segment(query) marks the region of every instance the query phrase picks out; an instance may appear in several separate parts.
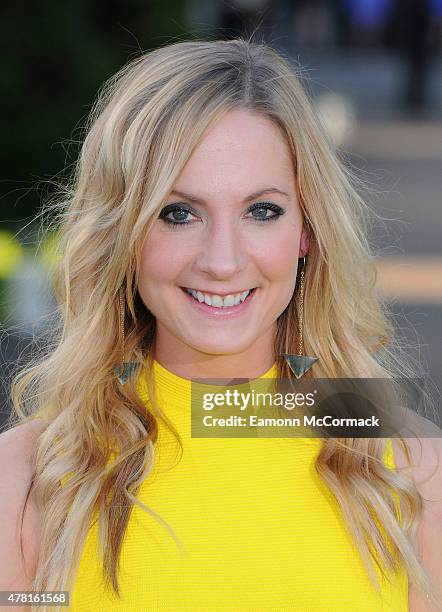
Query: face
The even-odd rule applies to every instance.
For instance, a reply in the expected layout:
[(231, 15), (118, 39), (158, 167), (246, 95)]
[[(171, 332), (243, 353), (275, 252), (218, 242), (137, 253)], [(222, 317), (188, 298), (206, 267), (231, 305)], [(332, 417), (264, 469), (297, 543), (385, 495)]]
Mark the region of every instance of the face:
[(235, 356), (245, 359), (272, 354), (277, 317), (284, 311), (294, 292), (298, 260), (307, 252), (308, 244), (296, 191), (294, 170), (289, 147), (278, 127), (266, 117), (244, 110), (235, 110), (225, 114), (207, 131), (177, 179), (160, 215), (143, 244), (138, 289), (144, 304), (157, 319), (156, 354), (200, 360), (207, 356)]

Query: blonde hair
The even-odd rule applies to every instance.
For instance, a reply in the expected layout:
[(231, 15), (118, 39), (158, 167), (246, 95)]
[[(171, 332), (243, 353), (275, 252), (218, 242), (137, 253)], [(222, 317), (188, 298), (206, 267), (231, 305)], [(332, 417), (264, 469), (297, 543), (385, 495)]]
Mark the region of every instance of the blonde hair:
[[(89, 116), (86, 136), (71, 185), (61, 188), (54, 205), (60, 227), (60, 261), (53, 277), (61, 319), (44, 358), (16, 376), (12, 387), (13, 406), (21, 423), (43, 410), (49, 419), (36, 444), (34, 490), (42, 516), (41, 548), (33, 589), (38, 590), (69, 590), (75, 578), (82, 549), (94, 512), (98, 512), (103, 538), (103, 573), (118, 595), (118, 558), (133, 503), (141, 505), (135, 494), (153, 466), (158, 418), (165, 418), (154, 398), (149, 350), (155, 338), (155, 319), (142, 303), (136, 289), (142, 243), (154, 223), (172, 186), (207, 127), (222, 114), (236, 107), (263, 114), (281, 128), (293, 153), (299, 200), (310, 235), (304, 302), (304, 353), (318, 356), (315, 377), (389, 377), (400, 368), (388, 343), (393, 341), (393, 330), (373, 289), (376, 277), (367, 237), (367, 208), (355, 187), (350, 173), (339, 160), (317, 120), (311, 104), (291, 64), (268, 45), (236, 40), (178, 42), (149, 52), (131, 61), (104, 85)], [(403, 567), (419, 589), (430, 591), (430, 580), (412, 547), (423, 502), (413, 482), (384, 466), (385, 439), (348, 439), (326, 439), (315, 464), (318, 472), (336, 497), (374, 586), (378, 587), (371, 560), (387, 573)], [(121, 359), (117, 296), (123, 290), (126, 304), (126, 360), (144, 362), (151, 404), (148, 411), (138, 394), (135, 379), (120, 387), (111, 368)], [(293, 377), (281, 354), (297, 352), (297, 291), (278, 320), (274, 351), (280, 377)], [(400, 499), (402, 520), (400, 525), (395, 498)]]

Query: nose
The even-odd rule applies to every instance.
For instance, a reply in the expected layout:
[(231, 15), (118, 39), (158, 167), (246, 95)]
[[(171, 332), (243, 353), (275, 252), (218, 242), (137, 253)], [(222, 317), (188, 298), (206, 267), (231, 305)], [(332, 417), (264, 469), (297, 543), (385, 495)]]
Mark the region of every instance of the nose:
[(204, 273), (218, 280), (226, 280), (236, 275), (245, 269), (247, 265), (247, 255), (244, 241), (244, 237), (241, 236), (240, 229), (227, 219), (216, 222), (204, 236), (200, 253), (196, 261), (199, 271)]

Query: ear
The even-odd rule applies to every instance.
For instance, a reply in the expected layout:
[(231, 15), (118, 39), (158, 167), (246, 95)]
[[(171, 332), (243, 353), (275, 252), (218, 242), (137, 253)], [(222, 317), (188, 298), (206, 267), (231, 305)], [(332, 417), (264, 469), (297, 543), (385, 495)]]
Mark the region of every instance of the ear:
[(304, 223), (303, 229), (301, 235), (300, 242), (299, 257), (304, 257), (307, 253), (309, 249), (309, 233), (306, 225)]

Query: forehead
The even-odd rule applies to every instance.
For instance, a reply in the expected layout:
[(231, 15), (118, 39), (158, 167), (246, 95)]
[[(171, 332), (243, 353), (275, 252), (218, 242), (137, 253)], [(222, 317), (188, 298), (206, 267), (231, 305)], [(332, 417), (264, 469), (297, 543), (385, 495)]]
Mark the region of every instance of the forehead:
[(279, 126), (269, 118), (254, 112), (243, 110), (233, 110), (223, 115), (206, 131), (184, 167), (176, 182), (175, 187), (188, 185), (190, 180), (194, 186), (197, 178), (200, 188), (232, 185), (245, 183), (251, 186), (259, 180), (260, 183), (281, 181), (287, 189), (287, 183), (293, 182), (294, 174), (292, 155), (288, 142)]

